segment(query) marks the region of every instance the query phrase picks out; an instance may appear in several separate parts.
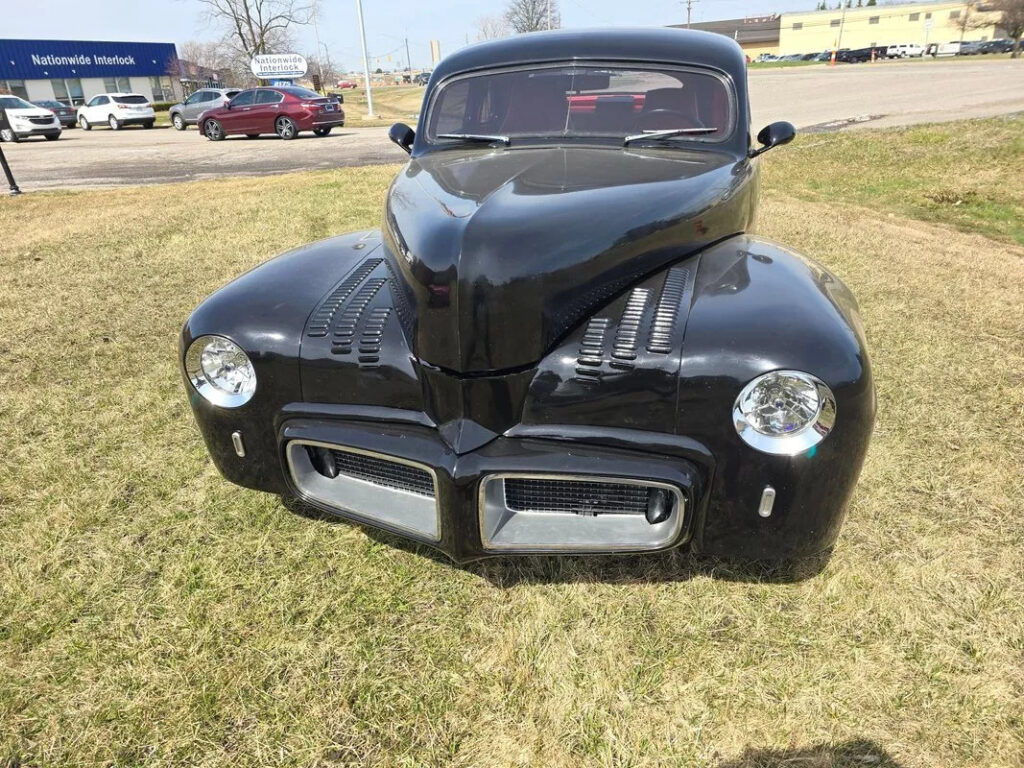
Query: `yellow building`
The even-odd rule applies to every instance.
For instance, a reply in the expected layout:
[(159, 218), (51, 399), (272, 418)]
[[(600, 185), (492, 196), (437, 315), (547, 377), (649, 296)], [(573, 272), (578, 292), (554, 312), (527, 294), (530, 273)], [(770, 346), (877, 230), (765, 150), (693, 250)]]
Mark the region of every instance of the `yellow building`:
[[(779, 32), (779, 51), (780, 55), (817, 52), (839, 48), (852, 49), (910, 43), (922, 45), (958, 41), (989, 40), (1003, 35), (995, 26), (1000, 14), (987, 11), (985, 3), (947, 2), (921, 2), (782, 14)], [(974, 24), (990, 22), (980, 29)]]

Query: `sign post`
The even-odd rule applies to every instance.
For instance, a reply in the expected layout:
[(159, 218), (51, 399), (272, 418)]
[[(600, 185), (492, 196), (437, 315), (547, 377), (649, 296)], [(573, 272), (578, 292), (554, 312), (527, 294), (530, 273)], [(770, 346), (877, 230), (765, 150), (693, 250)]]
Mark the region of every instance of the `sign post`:
[[(11, 196), (21, 195), (21, 191), (16, 183), (3, 151), (2, 147), (0, 147), (0, 164), (8, 182)], [(11, 128), (6, 113), (6, 109), (0, 108), (0, 130), (8, 130)]]

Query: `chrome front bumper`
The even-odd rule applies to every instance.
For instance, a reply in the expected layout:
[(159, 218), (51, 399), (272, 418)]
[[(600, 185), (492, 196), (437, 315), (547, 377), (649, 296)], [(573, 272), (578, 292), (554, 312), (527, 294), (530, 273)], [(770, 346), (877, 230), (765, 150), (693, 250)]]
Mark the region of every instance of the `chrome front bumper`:
[(584, 447), (542, 440), (500, 438), (472, 453), (457, 456), (433, 436), (411, 434), (407, 428), (389, 435), (386, 427), (369, 430), (363, 425), (290, 424), (282, 431), (282, 452), (289, 483), (298, 498), (322, 510), (438, 547), (457, 560), (511, 553), (609, 553), (658, 551), (678, 545), (687, 540), (701, 485), (699, 468), (685, 458), (642, 454), (599, 446)]

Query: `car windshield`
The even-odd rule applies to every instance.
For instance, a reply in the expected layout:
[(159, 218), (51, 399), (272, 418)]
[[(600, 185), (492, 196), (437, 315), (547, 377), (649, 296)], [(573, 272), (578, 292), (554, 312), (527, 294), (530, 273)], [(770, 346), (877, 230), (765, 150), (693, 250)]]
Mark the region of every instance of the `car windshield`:
[(122, 104), (146, 104), (148, 101), (145, 96), (139, 95), (128, 95), (126, 96), (116, 96), (112, 97), (115, 102)]
[(569, 64), (490, 72), (459, 77), (441, 86), (431, 105), (426, 125), (428, 141), (439, 144), (450, 140), (443, 136), (495, 136), (512, 140), (518, 137), (603, 137), (622, 138), (650, 132), (679, 131), (678, 139), (719, 142), (728, 138), (732, 130), (733, 114), (731, 92), (723, 78), (691, 68)]
[(35, 109), (34, 105), (16, 96), (4, 95), (6, 96), (0, 96), (0, 108), (9, 109)]
[(44, 107), (49, 109), (62, 108), (66, 106), (56, 101), (49, 101), (46, 100), (34, 102), (36, 106)]

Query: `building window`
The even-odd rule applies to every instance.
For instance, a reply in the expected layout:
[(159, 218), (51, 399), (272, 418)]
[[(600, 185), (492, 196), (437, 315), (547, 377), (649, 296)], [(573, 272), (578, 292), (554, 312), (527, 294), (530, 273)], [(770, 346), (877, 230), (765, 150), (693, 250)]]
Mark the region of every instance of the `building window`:
[(131, 87), (129, 77), (108, 77), (104, 79), (104, 88), (107, 93), (131, 93)]
[(68, 79), (57, 79), (51, 80), (51, 85), (53, 89), (56, 100), (72, 106), (80, 106), (84, 104), (84, 99), (81, 80), (77, 78), (72, 78)]
[(839, 27), (840, 25), (840, 19), (832, 19), (830, 22), (830, 26), (833, 27)]
[(925, 15), (925, 19), (927, 20), (932, 18), (932, 13), (930, 12), (926, 12)]
[(152, 101), (159, 102), (174, 101), (174, 96), (170, 79), (168, 76), (152, 76), (149, 78), (152, 95)]
[(960, 10), (954, 10), (949, 12), (949, 18), (952, 19), (956, 19), (960, 17)]
[(920, 14), (919, 12), (917, 13), (911, 13), (909, 16), (909, 21), (912, 22), (918, 21), (920, 18)]
[(803, 23), (801, 22), (795, 22), (792, 24), (792, 28), (795, 32), (795, 30), (799, 30), (803, 28)]
[(0, 93), (7, 93), (28, 100), (28, 95), (24, 80), (0, 80)]
[(873, 17), (869, 17), (869, 24), (878, 24), (879, 22), (879, 16), (871, 16)]

